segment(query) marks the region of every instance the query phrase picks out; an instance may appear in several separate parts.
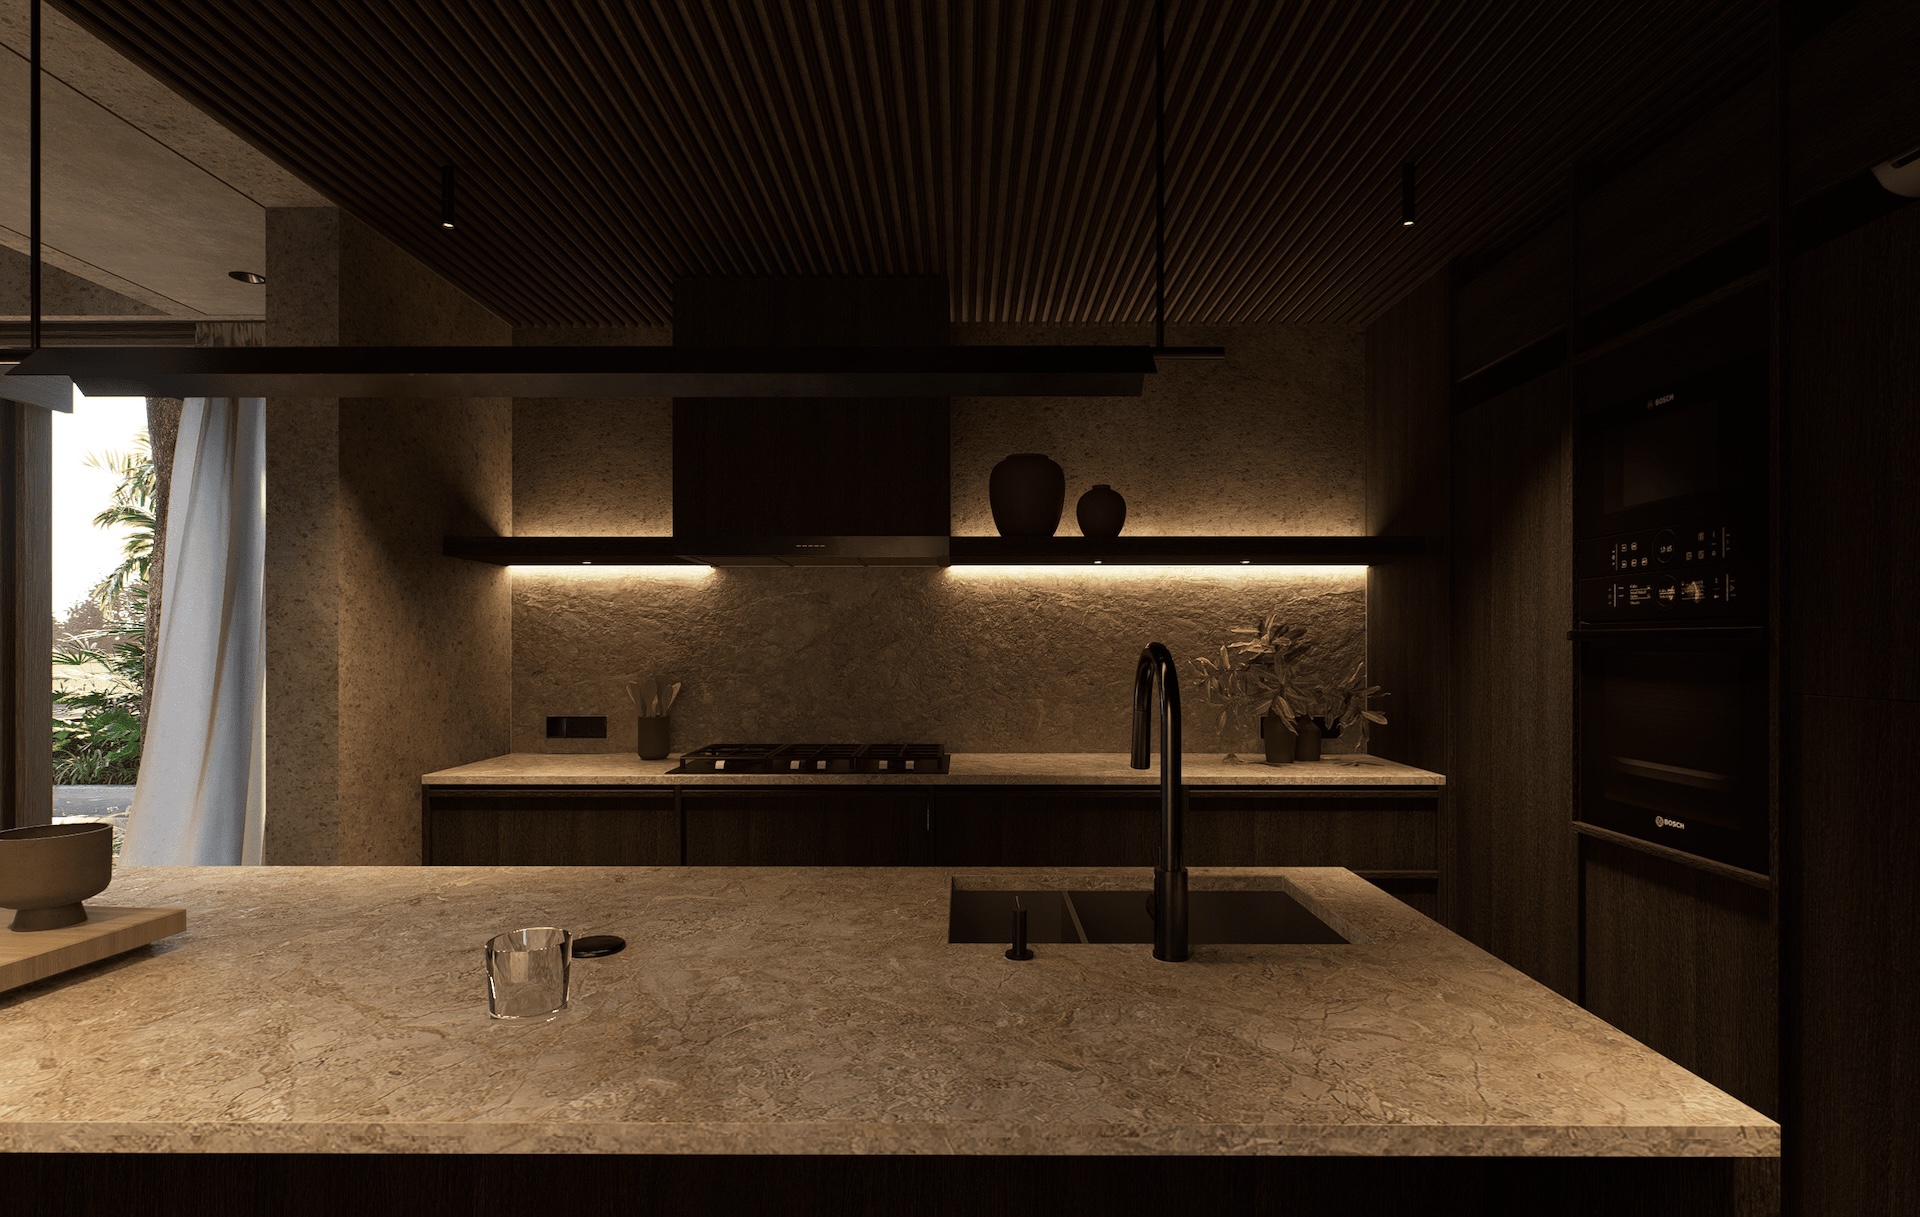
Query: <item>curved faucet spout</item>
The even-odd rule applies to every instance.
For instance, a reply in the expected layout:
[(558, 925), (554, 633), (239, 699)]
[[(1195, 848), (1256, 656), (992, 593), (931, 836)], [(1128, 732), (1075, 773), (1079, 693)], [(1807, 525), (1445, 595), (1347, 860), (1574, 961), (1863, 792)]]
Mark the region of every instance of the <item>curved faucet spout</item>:
[(1154, 906), (1155, 918), (1155, 958), (1174, 963), (1189, 958), (1188, 907), (1188, 874), (1184, 864), (1184, 798), (1180, 774), (1181, 724), (1177, 671), (1172, 656), (1164, 645), (1155, 641), (1143, 649), (1137, 662), (1134, 686), (1131, 767), (1144, 770), (1150, 767), (1152, 701), (1157, 685), (1160, 705), (1161, 831), (1155, 870)]

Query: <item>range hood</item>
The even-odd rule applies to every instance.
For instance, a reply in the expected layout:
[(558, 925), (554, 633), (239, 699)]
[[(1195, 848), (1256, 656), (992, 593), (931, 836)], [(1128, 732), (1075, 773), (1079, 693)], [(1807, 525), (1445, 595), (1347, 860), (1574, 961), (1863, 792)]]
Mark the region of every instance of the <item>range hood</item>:
[[(726, 397), (676, 396), (673, 409), (673, 528), (681, 554), (710, 565), (945, 565), (950, 527), (950, 396), (923, 379), (896, 382), (900, 392), (885, 394), (820, 393), (776, 398), (748, 392)], [(675, 351), (691, 358), (746, 346), (788, 356), (858, 347), (877, 358), (961, 366), (977, 352), (1010, 349), (947, 347), (949, 292), (939, 275), (829, 278), (689, 278), (675, 283), (673, 306)]]

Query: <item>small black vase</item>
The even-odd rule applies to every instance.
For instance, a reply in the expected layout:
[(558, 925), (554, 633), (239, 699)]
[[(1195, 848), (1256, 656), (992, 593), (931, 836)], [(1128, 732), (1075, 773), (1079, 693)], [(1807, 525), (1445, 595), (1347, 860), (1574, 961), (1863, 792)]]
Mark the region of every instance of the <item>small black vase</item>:
[(1093, 538), (1110, 538), (1119, 536), (1123, 528), (1127, 507), (1125, 498), (1106, 484), (1097, 484), (1081, 496), (1076, 507), (1076, 517), (1083, 536)]
[(1288, 728), (1282, 716), (1274, 714), (1261, 715), (1259, 722), (1259, 731), (1264, 744), (1265, 760), (1267, 764), (1290, 764), (1296, 759), (1296, 736)]
[(1319, 761), (1321, 757), (1323, 730), (1318, 719), (1301, 715), (1295, 721), (1297, 733), (1295, 737), (1295, 759), (1299, 761)]
[(1003, 459), (991, 471), (989, 489), (991, 511), (999, 534), (1008, 537), (1049, 537), (1055, 535), (1064, 507), (1065, 485), (1064, 473), (1058, 464), (1042, 454), (1016, 454)]

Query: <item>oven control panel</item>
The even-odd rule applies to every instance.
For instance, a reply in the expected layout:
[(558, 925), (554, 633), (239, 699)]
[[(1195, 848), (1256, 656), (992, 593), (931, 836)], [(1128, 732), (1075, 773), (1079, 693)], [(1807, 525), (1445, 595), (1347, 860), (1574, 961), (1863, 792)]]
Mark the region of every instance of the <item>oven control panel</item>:
[(1744, 528), (1730, 523), (1705, 522), (1581, 539), (1576, 546), (1578, 618), (1586, 622), (1681, 620), (1764, 615), (1765, 582), (1747, 547)]

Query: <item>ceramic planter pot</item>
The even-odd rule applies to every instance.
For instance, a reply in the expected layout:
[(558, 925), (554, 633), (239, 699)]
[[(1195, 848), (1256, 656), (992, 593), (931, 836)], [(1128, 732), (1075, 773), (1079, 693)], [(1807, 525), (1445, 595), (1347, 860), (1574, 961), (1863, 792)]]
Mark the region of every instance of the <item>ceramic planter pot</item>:
[(1059, 465), (1043, 454), (1014, 454), (997, 463), (990, 476), (989, 492), (991, 510), (998, 534), (1008, 537), (1050, 537), (1055, 534), (1063, 512), (1065, 495), (1064, 473)]
[(1296, 730), (1294, 755), (1297, 761), (1317, 761), (1321, 759), (1321, 749), (1323, 737), (1323, 731), (1319, 722), (1312, 718), (1301, 716), (1294, 721)]
[(1124, 524), (1127, 507), (1124, 497), (1107, 484), (1097, 484), (1079, 498), (1076, 508), (1076, 516), (1082, 535), (1091, 538), (1110, 538), (1119, 536)]
[(26, 827), (0, 831), (0, 906), (17, 910), (9, 928), (16, 931), (35, 931), (61, 928), (85, 921), (87, 916), (83, 901), (106, 889), (112, 878), (112, 827), (106, 824), (69, 824)]
[(670, 716), (643, 716), (638, 719), (637, 753), (641, 759), (664, 759), (670, 754)]
[(1290, 764), (1296, 759), (1295, 754), (1297, 745), (1295, 736), (1287, 727), (1283, 718), (1279, 715), (1267, 714), (1261, 716), (1259, 723), (1260, 735), (1264, 744), (1266, 764)]

